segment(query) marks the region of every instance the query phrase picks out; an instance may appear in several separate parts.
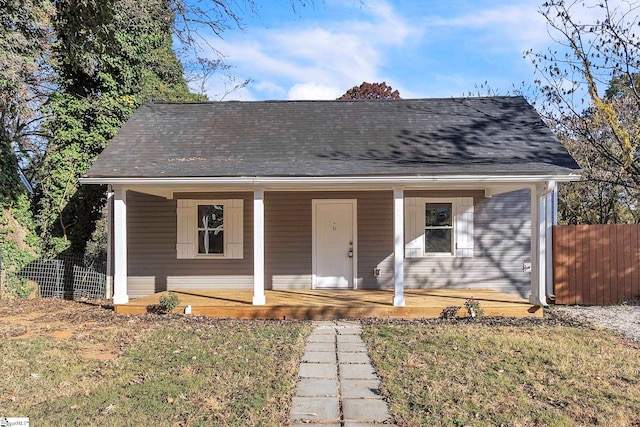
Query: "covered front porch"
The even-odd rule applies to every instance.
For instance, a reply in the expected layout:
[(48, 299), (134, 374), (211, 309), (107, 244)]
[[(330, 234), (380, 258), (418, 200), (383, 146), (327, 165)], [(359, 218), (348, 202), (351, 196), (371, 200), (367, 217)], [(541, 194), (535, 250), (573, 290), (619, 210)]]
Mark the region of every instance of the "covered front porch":
[[(378, 290), (376, 307), (406, 307), (404, 290), (422, 288), (429, 297), (429, 289), (458, 288), (496, 288), (496, 282), (523, 296), (528, 293), (531, 305), (546, 306), (549, 291), (550, 233), (552, 221), (551, 196), (556, 182), (538, 177), (527, 179), (519, 177), (487, 178), (474, 185), (468, 177), (434, 181), (424, 178), (402, 179), (402, 187), (387, 179), (360, 182), (352, 178), (348, 182), (327, 180), (310, 190), (306, 183), (272, 182), (267, 188), (245, 183), (221, 193), (223, 186), (205, 187), (203, 182), (186, 185), (113, 185), (111, 194), (114, 229), (109, 241), (113, 243), (113, 298), (116, 305), (127, 305), (129, 298), (167, 290), (210, 289), (215, 293), (226, 289), (236, 296), (253, 287), (250, 303), (254, 306), (266, 306), (265, 313), (283, 305), (277, 291), (302, 290), (321, 291), (339, 288), (354, 290)], [(199, 246), (196, 207), (220, 205), (225, 213), (226, 247), (217, 255), (201, 254)], [(425, 206), (443, 206), (450, 221), (446, 248), (432, 255), (425, 248)], [(520, 280), (526, 274), (530, 293), (511, 285)], [(438, 305), (431, 314), (416, 317), (434, 317), (454, 302)], [(339, 248), (332, 239), (322, 247), (319, 242), (329, 235), (341, 237)], [(319, 266), (346, 266), (343, 271), (323, 271)], [(134, 202), (132, 212), (127, 209), (128, 197)], [(347, 301), (348, 308), (362, 300)], [(526, 255), (530, 255), (530, 262), (522, 262)], [(418, 302), (416, 307), (431, 307)], [(338, 218), (334, 213), (347, 212)], [(276, 298), (269, 302), (267, 294)], [(516, 250), (513, 242), (520, 242)]]
[[(190, 305), (192, 314), (218, 318), (257, 319), (305, 319), (322, 320), (372, 317), (386, 319), (438, 318), (446, 307), (455, 306), (461, 307), (458, 316), (465, 316), (464, 302), (470, 298), (474, 298), (483, 310), (485, 316), (530, 317), (542, 317), (543, 311), (541, 307), (532, 305), (527, 299), (487, 289), (444, 289), (428, 290), (408, 289), (404, 291), (405, 306), (396, 306), (392, 305), (394, 290), (265, 290), (266, 303), (262, 305), (253, 305), (253, 292), (249, 290), (174, 290), (181, 302), (174, 312), (184, 312), (185, 306)], [(159, 297), (167, 292), (161, 292), (152, 295), (130, 300), (127, 304), (115, 304), (115, 312), (123, 314), (140, 314), (152, 311), (157, 307)]]

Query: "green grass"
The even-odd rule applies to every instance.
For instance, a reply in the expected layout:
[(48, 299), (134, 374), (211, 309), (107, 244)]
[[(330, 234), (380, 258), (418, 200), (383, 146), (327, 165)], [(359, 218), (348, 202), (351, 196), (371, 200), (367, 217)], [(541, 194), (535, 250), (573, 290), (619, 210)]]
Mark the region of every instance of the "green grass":
[[(309, 324), (298, 322), (222, 321), (175, 316), (158, 320), (137, 322), (115, 321), (101, 338), (99, 326), (93, 330), (89, 346), (81, 334), (66, 340), (57, 340), (46, 335), (4, 340), (0, 368), (3, 388), (0, 392), (0, 416), (28, 416), (33, 425), (44, 426), (71, 425), (123, 425), (174, 426), (251, 425), (278, 426), (287, 424), (291, 397), (295, 387), (297, 370), (304, 346), (304, 338), (310, 329)], [(106, 361), (92, 360), (83, 353), (91, 344), (118, 350), (116, 357)]]
[[(217, 426), (286, 426), (299, 363), (310, 324), (303, 322), (254, 321), (225, 321), (178, 315), (113, 316), (110, 311), (93, 306), (61, 301), (0, 303), (0, 416), (28, 416), (34, 426), (74, 425)], [(488, 319), (476, 323), (463, 321), (365, 322), (364, 335), (374, 364), (382, 380), (381, 392), (389, 401), (392, 414), (398, 426), (451, 425), (475, 426), (500, 425), (519, 426), (640, 425), (640, 349), (611, 332), (571, 326), (561, 321), (543, 320), (516, 321)]]
[(640, 350), (616, 335), (607, 331), (570, 327), (556, 324), (525, 322), (519, 326), (458, 322), (372, 322), (364, 328), (364, 335), (374, 364), (382, 380), (382, 393), (390, 400), (390, 409), (398, 426), (450, 425), (455, 426), (485, 426), (489, 425), (520, 426), (560, 426), (605, 425), (627, 426), (640, 425)]

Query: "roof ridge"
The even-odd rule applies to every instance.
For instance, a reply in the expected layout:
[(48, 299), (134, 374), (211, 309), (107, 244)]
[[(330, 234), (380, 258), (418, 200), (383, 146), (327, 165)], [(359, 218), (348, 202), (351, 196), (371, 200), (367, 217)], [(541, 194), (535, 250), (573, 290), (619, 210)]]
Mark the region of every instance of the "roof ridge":
[(498, 96), (473, 96), (467, 97), (463, 96), (457, 97), (412, 98), (392, 99), (369, 99), (347, 100), (324, 100), (320, 99), (316, 100), (253, 100), (244, 101), (240, 100), (216, 101), (149, 101), (142, 105), (203, 105), (218, 104), (241, 103), (245, 104), (252, 103), (341, 103), (353, 103), (376, 102), (404, 102), (419, 101), (466, 100), (508, 99), (525, 98), (521, 95), (502, 95)]

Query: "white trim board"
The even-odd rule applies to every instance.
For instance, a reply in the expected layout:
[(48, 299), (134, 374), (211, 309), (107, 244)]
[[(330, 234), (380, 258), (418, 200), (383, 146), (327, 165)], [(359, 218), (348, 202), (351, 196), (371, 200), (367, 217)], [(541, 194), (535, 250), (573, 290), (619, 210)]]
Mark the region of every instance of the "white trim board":
[(563, 174), (519, 175), (495, 175), (489, 174), (467, 175), (439, 175), (417, 176), (340, 176), (332, 177), (328, 176), (310, 177), (170, 177), (129, 177), (125, 178), (113, 177), (83, 177), (78, 180), (83, 184), (121, 184), (131, 185), (154, 184), (170, 185), (191, 184), (246, 185), (261, 185), (265, 186), (274, 185), (312, 185), (316, 184), (337, 185), (372, 184), (396, 186), (400, 185), (409, 186), (414, 185), (437, 184), (437, 185), (454, 183), (465, 184), (498, 183), (508, 184), (513, 183), (537, 183), (547, 181), (575, 181), (580, 179), (580, 174), (576, 171)]

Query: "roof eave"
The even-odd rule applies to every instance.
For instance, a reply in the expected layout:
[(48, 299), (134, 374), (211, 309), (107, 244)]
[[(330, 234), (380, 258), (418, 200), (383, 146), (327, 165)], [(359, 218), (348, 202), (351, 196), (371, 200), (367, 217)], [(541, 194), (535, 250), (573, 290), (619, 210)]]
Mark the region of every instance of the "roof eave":
[(467, 175), (394, 176), (354, 176), (288, 177), (284, 176), (278, 177), (84, 177), (79, 180), (81, 184), (142, 185), (198, 185), (202, 184), (215, 185), (250, 185), (254, 186), (287, 185), (295, 186), (306, 185), (324, 185), (359, 184), (368, 185), (373, 184), (403, 186), (404, 185), (439, 184), (518, 183), (536, 183), (546, 181), (566, 182), (579, 180), (581, 176), (580, 170), (561, 173), (497, 175), (493, 174)]

